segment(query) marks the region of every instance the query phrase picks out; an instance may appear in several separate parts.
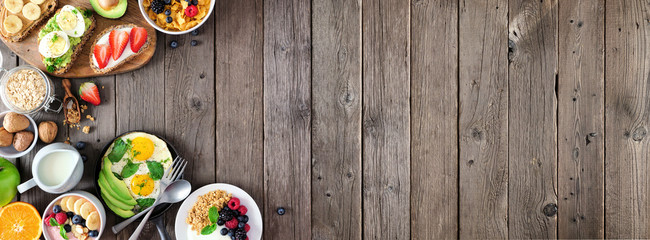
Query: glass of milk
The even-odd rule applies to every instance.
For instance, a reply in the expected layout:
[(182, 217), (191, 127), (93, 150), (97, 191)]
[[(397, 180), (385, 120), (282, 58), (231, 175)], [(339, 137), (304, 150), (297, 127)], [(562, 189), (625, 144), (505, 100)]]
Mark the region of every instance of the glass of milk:
[(22, 193), (36, 186), (47, 192), (55, 194), (66, 192), (74, 188), (79, 182), (83, 174), (84, 167), (80, 155), (76, 149), (68, 144), (62, 143), (54, 143), (40, 149), (35, 156), (32, 165), (32, 174), (34, 178), (18, 186), (18, 191)]

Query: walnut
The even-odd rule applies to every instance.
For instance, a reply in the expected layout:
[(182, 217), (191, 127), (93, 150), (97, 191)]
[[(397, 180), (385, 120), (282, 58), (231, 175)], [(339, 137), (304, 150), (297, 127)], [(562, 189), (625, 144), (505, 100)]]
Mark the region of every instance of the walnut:
[(19, 131), (21, 132), (17, 132), (14, 136), (13, 143), (15, 149), (20, 152), (21, 151), (25, 151), (31, 145), (33, 140), (34, 140), (34, 135), (32, 132), (28, 131)]
[(51, 121), (45, 121), (40, 123), (38, 127), (40, 140), (44, 142), (45, 143), (49, 143), (53, 142), (56, 137), (58, 132), (58, 128), (55, 122)]
[(3, 128), (5, 127), (0, 127), (0, 147), (7, 147), (11, 145), (13, 141), (14, 135), (13, 133), (10, 133)]

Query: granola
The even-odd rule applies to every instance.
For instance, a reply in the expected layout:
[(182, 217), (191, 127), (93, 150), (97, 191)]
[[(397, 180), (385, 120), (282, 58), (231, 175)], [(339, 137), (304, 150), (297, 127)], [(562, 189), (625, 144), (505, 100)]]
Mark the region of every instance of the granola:
[(231, 200), (232, 194), (222, 190), (216, 190), (208, 193), (204, 195), (199, 196), (196, 202), (188, 213), (188, 217), (186, 218), (186, 222), (190, 225), (192, 230), (197, 232), (197, 236), (204, 227), (210, 225), (211, 223), (208, 216), (209, 210), (214, 205), (219, 211)]

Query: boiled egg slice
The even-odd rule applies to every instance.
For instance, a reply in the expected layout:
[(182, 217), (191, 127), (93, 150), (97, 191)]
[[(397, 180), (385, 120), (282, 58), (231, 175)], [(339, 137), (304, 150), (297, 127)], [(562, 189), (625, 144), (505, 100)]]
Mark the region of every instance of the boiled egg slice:
[(74, 37), (79, 37), (83, 35), (85, 31), (85, 22), (82, 13), (78, 9), (73, 6), (69, 5), (65, 5), (60, 11), (56, 17), (56, 22), (60, 29), (64, 32), (69, 36)]
[(64, 32), (60, 31), (55, 31), (49, 33), (42, 38), (39, 44), (39, 53), (45, 57), (51, 58), (55, 58), (61, 56), (67, 52), (70, 48), (70, 44), (68, 36)]

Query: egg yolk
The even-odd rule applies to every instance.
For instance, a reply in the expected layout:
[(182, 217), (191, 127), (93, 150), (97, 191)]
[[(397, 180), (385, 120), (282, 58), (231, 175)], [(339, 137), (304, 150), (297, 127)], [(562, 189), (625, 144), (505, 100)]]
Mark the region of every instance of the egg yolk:
[(71, 30), (76, 27), (77, 23), (77, 19), (75, 15), (69, 11), (62, 11), (57, 17), (56, 21), (60, 28), (64, 30)]
[(65, 50), (65, 47), (67, 43), (64, 38), (57, 36), (59, 35), (54, 35), (48, 43), (48, 47), (51, 51), (53, 54), (58, 55), (63, 53), (63, 50)]
[(154, 180), (146, 174), (142, 174), (144, 175), (135, 175), (132, 180), (131, 183), (131, 190), (136, 194), (140, 196), (146, 196), (152, 193), (154, 188)]
[(154, 144), (150, 139), (143, 137), (137, 137), (132, 140), (132, 147), (131, 151), (133, 158), (137, 160), (142, 161), (149, 159), (152, 155), (154, 151)]

